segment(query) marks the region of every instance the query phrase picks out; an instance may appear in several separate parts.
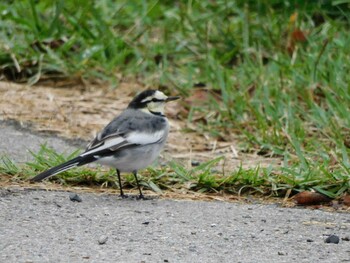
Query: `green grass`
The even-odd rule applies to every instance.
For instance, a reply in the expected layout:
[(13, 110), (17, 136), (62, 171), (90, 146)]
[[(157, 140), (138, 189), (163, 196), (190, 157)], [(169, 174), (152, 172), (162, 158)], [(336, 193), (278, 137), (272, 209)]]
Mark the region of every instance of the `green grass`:
[[(125, 78), (158, 88), (175, 89), (184, 96), (191, 94), (197, 85), (204, 86), (220, 100), (211, 99), (202, 107), (192, 108), (187, 120), (191, 123), (193, 114), (207, 116), (208, 111), (214, 113), (204, 122), (196, 123), (201, 132), (207, 132), (219, 138), (238, 139), (240, 150), (283, 158), (283, 166), (269, 169), (255, 168), (248, 170), (240, 168), (224, 176), (205, 169), (201, 172), (171, 167), (178, 177), (172, 179), (177, 182), (184, 176), (194, 189), (202, 191), (237, 191), (248, 187), (271, 193), (293, 188), (297, 190), (313, 188), (330, 196), (338, 196), (349, 190), (349, 175), (350, 119), (349, 115), (350, 95), (350, 33), (350, 1), (263, 1), (119, 1), (105, 0), (90, 4), (80, 1), (7, 1), (1, 2), (0, 49), (0, 70), (3, 76), (13, 81), (28, 81), (32, 84), (43, 78), (51, 77), (68, 78), (83, 78), (90, 81), (103, 80), (115, 87)], [(165, 172), (158, 172), (151, 181), (154, 189), (171, 184), (171, 177)]]
[[(202, 163), (199, 166), (188, 169), (181, 164), (173, 161), (167, 167), (155, 168), (150, 167), (146, 170), (139, 173), (138, 176), (143, 186), (147, 189), (151, 189), (155, 192), (160, 193), (165, 190), (177, 191), (188, 190), (200, 192), (222, 192), (234, 194), (252, 194), (278, 196), (283, 197), (287, 192), (287, 190), (291, 190), (295, 193), (304, 190), (313, 189), (326, 195), (333, 198), (339, 197), (350, 188), (350, 182), (348, 176), (345, 174), (349, 172), (345, 167), (343, 172), (330, 173), (326, 167), (317, 166), (311, 167), (305, 171), (298, 171), (298, 167), (284, 168), (262, 168), (258, 167), (247, 169), (239, 167), (234, 171), (224, 174), (219, 170), (218, 162), (223, 158), (219, 157), (210, 161)], [(34, 161), (21, 165), (17, 164), (6, 157), (2, 157), (0, 164), (0, 175), (5, 174), (12, 175), (11, 181), (17, 181), (28, 180), (40, 172), (62, 163), (78, 155), (78, 151), (68, 154), (60, 154), (43, 144), (38, 153), (31, 153)], [(117, 188), (115, 170), (111, 169), (107, 170), (100, 167), (91, 168), (87, 167), (79, 167), (62, 173), (58, 176), (53, 177), (50, 179), (64, 185), (84, 185), (91, 186), (112, 187)], [(123, 174), (123, 187), (130, 188), (135, 188), (136, 184), (135, 177), (131, 174)]]

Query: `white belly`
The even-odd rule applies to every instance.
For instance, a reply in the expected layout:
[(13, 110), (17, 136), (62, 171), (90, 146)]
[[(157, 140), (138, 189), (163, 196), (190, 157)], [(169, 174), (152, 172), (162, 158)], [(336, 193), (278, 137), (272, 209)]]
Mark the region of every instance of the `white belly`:
[(136, 146), (132, 148), (127, 148), (124, 150), (120, 150), (113, 156), (99, 158), (96, 162), (100, 164), (112, 167), (117, 169), (121, 172), (132, 172), (136, 170), (144, 169), (155, 161), (164, 145), (165, 139), (164, 142), (160, 144), (155, 144), (144, 146)]

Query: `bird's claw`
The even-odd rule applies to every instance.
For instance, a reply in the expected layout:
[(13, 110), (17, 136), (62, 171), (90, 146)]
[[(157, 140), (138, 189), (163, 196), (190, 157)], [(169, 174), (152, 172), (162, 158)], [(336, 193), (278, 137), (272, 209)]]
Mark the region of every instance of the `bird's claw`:
[(119, 196), (123, 199), (125, 199), (129, 198), (129, 196), (124, 194), (122, 194)]
[(119, 195), (121, 199), (129, 199), (144, 200), (148, 200), (151, 199), (147, 197), (142, 194), (140, 195), (130, 195), (122, 194), (120, 195)]

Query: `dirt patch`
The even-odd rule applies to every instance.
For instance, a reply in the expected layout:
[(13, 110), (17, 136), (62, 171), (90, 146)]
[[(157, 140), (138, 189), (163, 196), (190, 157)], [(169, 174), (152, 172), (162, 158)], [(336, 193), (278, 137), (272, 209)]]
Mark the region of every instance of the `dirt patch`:
[[(50, 132), (65, 138), (74, 139), (78, 138), (88, 141), (94, 137), (96, 133), (125, 108), (135, 94), (146, 88), (137, 84), (123, 83), (116, 89), (110, 89), (105, 86), (92, 86), (81, 85), (65, 87), (43, 86), (30, 86), (4, 82), (0, 82), (0, 114), (2, 120), (16, 120), (20, 122), (30, 122), (34, 130), (41, 132)], [(255, 167), (259, 165), (263, 167), (270, 165), (280, 165), (280, 159), (267, 158), (252, 154), (241, 153), (237, 147), (234, 139), (230, 142), (223, 142), (196, 132), (185, 132), (187, 127), (196, 127), (196, 123), (188, 123), (186, 119), (181, 118), (179, 114), (185, 102), (182, 100), (168, 105), (166, 110), (171, 126), (171, 130), (166, 148), (163, 154), (164, 159), (177, 159), (185, 161), (190, 165), (191, 161), (207, 161), (220, 156), (225, 157), (219, 165), (228, 172), (241, 165), (245, 167)]]

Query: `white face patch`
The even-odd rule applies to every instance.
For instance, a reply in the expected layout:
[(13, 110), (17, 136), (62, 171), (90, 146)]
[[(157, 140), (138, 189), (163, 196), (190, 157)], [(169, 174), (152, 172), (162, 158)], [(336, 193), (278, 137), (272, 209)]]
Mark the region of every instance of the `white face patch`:
[(157, 114), (164, 115), (164, 112), (165, 102), (152, 102), (148, 103), (146, 108), (141, 109), (141, 111), (151, 114)]
[(154, 95), (154, 98), (161, 100), (166, 100), (167, 98), (167, 96), (163, 93), (159, 91), (156, 91)]
[(143, 103), (148, 101), (151, 102), (153, 98), (154, 99), (164, 101), (168, 98), (163, 92), (157, 91), (153, 94), (154, 95), (144, 98), (141, 102)]
[(147, 103), (147, 107), (144, 109), (141, 110), (148, 113), (158, 113), (162, 115), (164, 115), (164, 108), (167, 97), (168, 98), (163, 92), (157, 91), (153, 94), (153, 95), (146, 98), (141, 101), (143, 103)]

